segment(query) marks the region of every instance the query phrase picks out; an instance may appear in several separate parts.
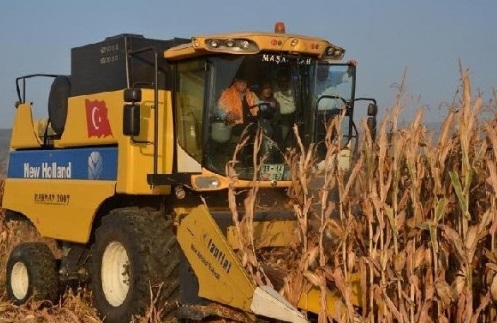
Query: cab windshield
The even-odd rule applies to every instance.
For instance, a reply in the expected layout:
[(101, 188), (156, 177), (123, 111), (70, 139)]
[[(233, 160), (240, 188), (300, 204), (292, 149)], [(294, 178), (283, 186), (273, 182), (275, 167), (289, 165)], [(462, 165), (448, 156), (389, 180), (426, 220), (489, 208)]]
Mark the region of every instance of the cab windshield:
[(323, 62), (317, 65), (313, 85), (313, 90), (315, 101), (313, 101), (314, 111), (314, 141), (317, 145), (317, 156), (322, 159), (326, 157), (326, 147), (324, 143), (326, 135), (328, 120), (339, 115), (344, 116), (340, 125), (342, 136), (342, 146), (346, 146), (349, 144), (355, 144), (357, 137), (357, 130), (353, 120), (355, 92), (355, 66), (347, 64), (328, 64)]
[[(177, 136), (179, 145), (204, 168), (215, 173), (226, 175), (226, 164), (231, 160), (237, 160), (234, 166), (239, 178), (249, 180), (253, 179), (277, 181), (290, 179), (290, 172), (284, 157), (287, 150), (297, 147), (297, 139), (292, 128), (296, 124), (300, 139), (305, 146), (313, 142), (323, 141), (327, 121), (353, 102), (353, 95), (355, 72), (348, 71), (348, 65), (330, 65), (319, 63), (315, 58), (285, 54), (262, 53), (255, 55), (231, 55), (209, 56), (179, 66), (178, 110), (183, 105), (187, 109), (196, 109), (191, 115), (184, 112), (177, 114), (179, 126)], [(257, 133), (262, 137), (259, 149), (254, 149), (254, 139)], [(194, 140), (189, 139), (190, 129), (197, 130)], [(185, 126), (190, 124), (190, 120), (203, 120), (203, 123), (195, 122), (195, 127)], [(254, 162), (261, 166), (256, 175)], [(241, 143), (244, 138), (248, 139), (242, 147)], [(345, 132), (349, 134), (348, 123)]]
[[(288, 180), (290, 176), (288, 167), (285, 165), (284, 154), (287, 149), (296, 145), (296, 138), (292, 129), (294, 123), (302, 127), (304, 116), (308, 115), (311, 106), (310, 79), (315, 61), (310, 58), (279, 54), (269, 53), (249, 56), (226, 56), (210, 57), (208, 63), (211, 79), (207, 102), (208, 108), (207, 118), (209, 125), (205, 155), (205, 164), (208, 169), (217, 173), (225, 173), (226, 163), (234, 157), (235, 148), (244, 137), (248, 139), (246, 144), (237, 152), (235, 169), (241, 179), (252, 179), (254, 174), (254, 153), (258, 164), (264, 158), (258, 177), (262, 180)], [(263, 136), (259, 149), (254, 151), (254, 139), (257, 133)]]

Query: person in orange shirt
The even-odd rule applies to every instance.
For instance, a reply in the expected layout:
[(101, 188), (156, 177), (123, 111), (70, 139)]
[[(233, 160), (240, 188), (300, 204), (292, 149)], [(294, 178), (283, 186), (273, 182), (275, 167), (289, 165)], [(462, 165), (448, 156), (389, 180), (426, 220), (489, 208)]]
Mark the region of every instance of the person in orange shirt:
[(252, 117), (256, 117), (259, 109), (257, 105), (259, 100), (255, 93), (248, 88), (247, 79), (243, 74), (237, 74), (234, 79), (233, 84), (222, 92), (218, 104), (220, 110), (226, 112), (226, 120), (229, 125), (234, 125), (248, 123), (256, 120)]

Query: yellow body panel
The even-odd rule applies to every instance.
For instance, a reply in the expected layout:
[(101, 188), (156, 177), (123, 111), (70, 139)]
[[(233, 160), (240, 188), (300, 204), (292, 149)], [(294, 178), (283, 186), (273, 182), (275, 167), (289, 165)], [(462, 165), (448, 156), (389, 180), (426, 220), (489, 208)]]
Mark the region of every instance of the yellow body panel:
[[(256, 248), (269, 247), (278, 247), (287, 246), (293, 243), (298, 243), (298, 236), (296, 233), (297, 225), (297, 221), (279, 221), (269, 222), (266, 221), (262, 222), (253, 222), (253, 233), (254, 243)], [(230, 225), (227, 230), (227, 240), (230, 246), (234, 249), (240, 249), (236, 228)]]
[(41, 142), (34, 128), (31, 103), (30, 102), (26, 103), (22, 103), (17, 107), (11, 137), (11, 148), (17, 149), (32, 148), (37, 148), (41, 146)]
[[(122, 91), (107, 92), (84, 96), (73, 97), (69, 97), (68, 102), (68, 109), (64, 132), (60, 140), (55, 141), (55, 147), (61, 148), (96, 145), (103, 145), (116, 144), (121, 131), (122, 115)], [(98, 135), (92, 135), (88, 133), (88, 126), (95, 122), (99, 123), (98, 127), (106, 126), (107, 120), (110, 125), (110, 133), (106, 132)], [(93, 106), (97, 101), (104, 102), (103, 108), (107, 110), (99, 113), (107, 115), (101, 115), (97, 116), (92, 113)]]
[[(8, 209), (22, 213), (30, 219), (43, 236), (82, 243), (87, 242), (91, 230), (93, 218), (99, 207), (106, 199), (118, 193), (137, 195), (169, 194), (170, 186), (151, 187), (147, 182), (147, 174), (153, 173), (153, 144), (135, 143), (130, 138), (122, 134), (123, 103), (123, 91), (115, 91), (69, 98), (68, 111), (64, 132), (60, 139), (53, 140), (54, 153), (65, 151), (69, 153), (85, 147), (117, 147), (117, 164), (111, 167), (117, 167), (117, 179), (107, 181), (95, 181), (68, 179), (59, 179), (23, 178), (10, 178), (6, 180), (5, 194), (3, 198), (3, 206)], [(33, 120), (31, 103), (24, 103), (17, 106), (11, 141), (11, 149), (41, 148), (42, 142), (38, 132), (39, 125), (42, 120)], [(172, 114), (170, 104), (170, 92), (159, 91), (159, 117), (158, 164), (157, 173), (171, 173), (172, 163), (173, 131), (163, 136), (165, 126), (172, 130)], [(153, 141), (154, 110), (153, 106), (154, 90), (143, 89), (141, 107), (141, 134), (135, 141)], [(68, 205), (57, 205), (37, 202), (35, 196), (70, 197)], [(98, 133), (94, 131), (104, 127), (105, 131)], [(44, 149), (44, 155), (50, 154), (50, 150)]]
[[(170, 193), (170, 188), (166, 186), (152, 188), (147, 182), (147, 174), (153, 173), (153, 136), (154, 116), (153, 101), (154, 91), (149, 89), (143, 89), (141, 106), (141, 131), (139, 137), (133, 138), (137, 141), (149, 143), (134, 143), (131, 138), (122, 134), (123, 106), (123, 91), (107, 92), (69, 98), (69, 106), (65, 130), (60, 140), (55, 141), (55, 147), (60, 148), (105, 145), (118, 145), (118, 173), (116, 189), (117, 193), (142, 195), (149, 194), (166, 194)], [(172, 117), (171, 108), (167, 105), (170, 101), (170, 93), (165, 91), (159, 91), (159, 112), (158, 169), (158, 173), (171, 173), (172, 167), (172, 131), (164, 131), (165, 126), (172, 130)], [(100, 123), (108, 121), (109, 130), (100, 135), (92, 135), (88, 130), (98, 118), (105, 118)], [(91, 113), (92, 104), (101, 108), (105, 107), (105, 111), (96, 116)]]
[(107, 198), (114, 194), (115, 182), (109, 181), (56, 180), (37, 180), (15, 179), (6, 179), (2, 204), (4, 208), (20, 212), (28, 217), (38, 230), (42, 236), (52, 238), (82, 243), (88, 242), (94, 216), (100, 204)]
[(199, 281), (199, 296), (238, 308), (249, 312), (253, 294), (255, 288), (242, 267), (233, 251), (229, 246), (218, 226), (213, 219), (205, 205), (202, 205), (192, 210), (186, 217), (182, 219), (179, 225), (177, 234), (178, 240)]
[[(147, 182), (147, 174), (153, 174), (154, 134), (153, 90), (142, 90), (140, 136), (135, 138), (136, 141), (146, 141), (150, 143), (133, 143), (130, 137), (122, 136), (122, 126), (120, 130), (118, 164), (117, 192), (127, 194), (169, 194), (170, 190), (170, 186), (163, 186), (151, 187)], [(163, 91), (159, 91), (158, 116), (159, 114), (158, 131), (158, 151), (157, 172), (164, 174), (171, 174), (172, 170), (173, 136), (173, 128), (171, 106), (170, 92)], [(122, 123), (122, 112), (118, 118)]]

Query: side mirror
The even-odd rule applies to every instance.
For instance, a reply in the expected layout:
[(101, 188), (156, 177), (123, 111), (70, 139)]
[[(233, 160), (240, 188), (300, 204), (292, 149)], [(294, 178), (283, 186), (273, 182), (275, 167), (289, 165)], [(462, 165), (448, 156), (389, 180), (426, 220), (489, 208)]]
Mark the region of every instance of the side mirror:
[(367, 115), (372, 117), (376, 116), (378, 112), (378, 108), (376, 104), (374, 103), (370, 103), (368, 106), (367, 111)]
[(140, 106), (135, 104), (125, 104), (123, 114), (123, 134), (127, 136), (138, 136), (140, 132)]
[(142, 93), (140, 88), (129, 88), (125, 89), (123, 94), (123, 98), (125, 102), (132, 102), (132, 103), (136, 102), (140, 102), (142, 98)]

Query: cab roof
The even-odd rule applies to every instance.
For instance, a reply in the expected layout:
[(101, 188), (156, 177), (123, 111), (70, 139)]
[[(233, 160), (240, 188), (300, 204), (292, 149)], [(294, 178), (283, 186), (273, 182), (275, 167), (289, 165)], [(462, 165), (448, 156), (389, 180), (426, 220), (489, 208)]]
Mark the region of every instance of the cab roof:
[(173, 47), (164, 52), (164, 57), (168, 60), (177, 60), (206, 55), (210, 53), (245, 54), (255, 54), (262, 51), (269, 52), (286, 52), (296, 54), (303, 54), (314, 56), (319, 59), (341, 60), (344, 55), (344, 49), (322, 38), (296, 34), (288, 34), (280, 32), (237, 32), (233, 33), (227, 33), (193, 36), (190, 42)]

